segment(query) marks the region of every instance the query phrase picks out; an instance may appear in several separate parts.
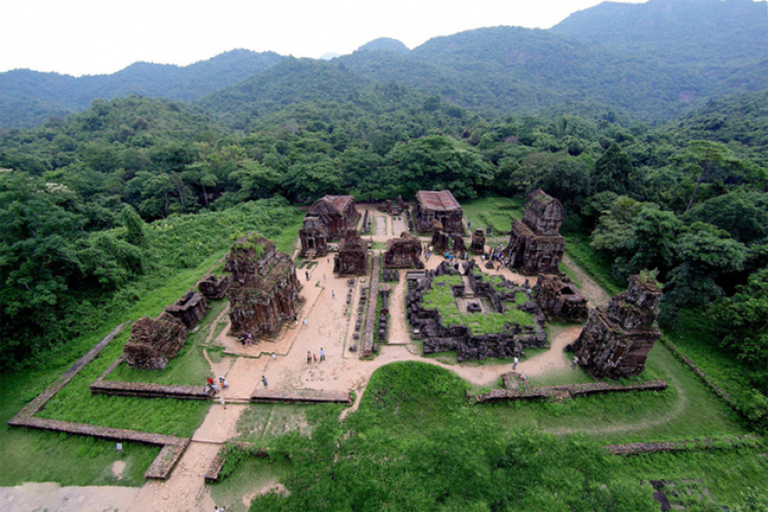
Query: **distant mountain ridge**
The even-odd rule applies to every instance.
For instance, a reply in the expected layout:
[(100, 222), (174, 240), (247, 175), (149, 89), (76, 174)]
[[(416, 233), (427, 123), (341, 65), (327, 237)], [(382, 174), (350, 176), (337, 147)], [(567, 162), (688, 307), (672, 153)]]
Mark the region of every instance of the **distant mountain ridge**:
[[(0, 73), (0, 127), (32, 127), (52, 115), (56, 116), (87, 108), (94, 98), (107, 99), (132, 95), (152, 97), (162, 97), (179, 101), (190, 101), (214, 91), (244, 80), (270, 67), (284, 58), (273, 52), (258, 53), (247, 50), (231, 50), (208, 60), (182, 66), (137, 62), (111, 75), (95, 75), (76, 78), (56, 73), (44, 73), (23, 69)], [(19, 115), (19, 109), (30, 108), (34, 114), (25, 118)]]
[[(132, 94), (194, 102), (242, 126), (247, 119), (280, 109), (293, 102), (319, 100), (339, 101), (364, 83), (396, 83), (493, 118), (515, 112), (537, 113), (571, 104), (595, 103), (650, 122), (667, 120), (705, 103), (708, 99), (768, 89), (768, 3), (748, 0), (650, 0), (644, 4), (605, 3), (574, 14), (550, 30), (503, 27), (483, 28), (432, 39), (411, 50), (398, 40), (383, 37), (369, 42), (353, 53), (329, 61), (285, 58), (271, 52), (259, 54), (240, 49), (185, 67), (137, 63), (113, 75), (79, 78), (22, 70), (0, 74), (0, 127), (31, 127), (45, 120), (47, 116), (85, 108), (93, 98), (110, 98)], [(260, 76), (273, 69), (273, 75)]]

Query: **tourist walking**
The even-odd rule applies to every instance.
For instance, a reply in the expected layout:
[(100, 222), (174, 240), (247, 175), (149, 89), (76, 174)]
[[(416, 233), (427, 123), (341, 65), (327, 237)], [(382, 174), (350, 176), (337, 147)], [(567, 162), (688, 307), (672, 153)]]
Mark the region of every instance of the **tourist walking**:
[(263, 375), (261, 380), (265, 388), (269, 387), (268, 386), (268, 383), (266, 377)]
[(332, 290), (332, 298), (335, 298), (335, 292), (336, 291)]
[(519, 360), (517, 356), (516, 355), (513, 359), (513, 371), (517, 369), (516, 368), (518, 364)]
[(224, 399), (222, 396), (220, 396), (218, 397), (218, 401), (222, 406), (225, 411), (226, 409), (226, 407)]
[(320, 362), (323, 362), (325, 359), (325, 352), (323, 348), (321, 346), (320, 351)]
[(308, 351), (307, 354), (307, 364), (310, 365), (312, 361), (312, 355), (310, 351)]
[(574, 356), (572, 364), (571, 363), (571, 368), (576, 368), (579, 363), (579, 358), (576, 356)]
[(309, 281), (309, 275), (308, 271), (305, 271), (306, 280)]

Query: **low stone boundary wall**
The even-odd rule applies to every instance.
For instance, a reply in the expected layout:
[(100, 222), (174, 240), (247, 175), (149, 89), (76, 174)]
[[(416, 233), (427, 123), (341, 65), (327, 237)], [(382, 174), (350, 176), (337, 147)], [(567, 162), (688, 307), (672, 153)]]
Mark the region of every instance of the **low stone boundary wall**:
[[(204, 480), (209, 483), (218, 482), (220, 479), (220, 473), (226, 461), (226, 458), (229, 448), (224, 445), (219, 451), (206, 472), (204, 476)], [(268, 452), (265, 447), (258, 447), (249, 443), (240, 442), (235, 444), (236, 447), (247, 452), (252, 456), (260, 458), (268, 458)]]
[(649, 391), (662, 391), (667, 389), (668, 385), (664, 380), (655, 380), (646, 383), (627, 386), (607, 384), (602, 382), (594, 383), (539, 387), (521, 387), (517, 389), (498, 389), (473, 397), (476, 403), (482, 403), (518, 400), (525, 400), (547, 398), (561, 399), (600, 394), (626, 392)]
[(250, 398), (250, 402), (269, 403), (299, 403), (304, 404), (327, 403), (336, 403), (351, 404), (352, 400), (349, 392), (310, 390), (268, 390), (261, 389), (253, 392)]
[[(100, 353), (122, 329), (124, 324), (119, 325), (75, 363), (51, 385), (8, 421), (8, 425), (13, 426), (60, 432), (75, 435), (84, 435), (112, 441), (141, 443), (164, 446), (144, 475), (147, 479), (167, 479), (170, 473), (189, 443), (191, 439), (124, 429), (114, 428), (33, 417), (60, 390), (83, 368), (100, 354)], [(111, 371), (122, 359), (118, 359), (107, 371)], [(104, 372), (100, 379), (108, 372)]]
[(610, 453), (616, 455), (635, 455), (665, 452), (675, 452), (693, 450), (703, 450), (737, 448), (737, 447), (750, 446), (757, 444), (760, 440), (759, 436), (749, 435), (725, 439), (710, 438), (679, 441), (668, 441), (641, 443), (643, 442), (622, 444), (616, 445), (610, 445), (603, 447)]
[(114, 381), (105, 380), (108, 375), (124, 361), (122, 354), (114, 363), (104, 371), (90, 387), (91, 393), (95, 395), (125, 396), (147, 398), (169, 398), (185, 400), (208, 400), (212, 398), (205, 391), (205, 386), (177, 385), (164, 385), (153, 383), (130, 382)]

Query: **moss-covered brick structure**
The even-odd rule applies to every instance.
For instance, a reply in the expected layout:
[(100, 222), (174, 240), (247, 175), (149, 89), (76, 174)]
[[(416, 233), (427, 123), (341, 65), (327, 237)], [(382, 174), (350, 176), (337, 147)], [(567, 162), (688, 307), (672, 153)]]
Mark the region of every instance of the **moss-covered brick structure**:
[(265, 336), (270, 337), (277, 335), (284, 321), (292, 320), (298, 311), (300, 283), (296, 275), (294, 262), (289, 256), (277, 250), (274, 243), (260, 236), (252, 234), (237, 241), (232, 247), (227, 257), (225, 268), (231, 277), (227, 295), (230, 305), (231, 335), (249, 334), (253, 337)]

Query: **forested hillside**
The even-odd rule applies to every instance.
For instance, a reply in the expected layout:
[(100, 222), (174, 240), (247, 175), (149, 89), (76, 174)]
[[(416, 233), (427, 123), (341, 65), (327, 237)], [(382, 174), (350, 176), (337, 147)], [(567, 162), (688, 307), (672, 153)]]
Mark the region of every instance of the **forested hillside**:
[[(457, 107), (395, 85), (364, 84), (334, 64), (321, 67), (334, 80), (350, 79), (357, 87), (345, 99), (300, 101), (250, 119), (248, 134), (231, 133), (205, 114), (178, 103), (136, 97), (96, 103), (89, 110), (29, 132), (4, 133), (0, 143), (0, 218), (5, 227), (0, 238), (0, 304), (4, 320), (0, 337), (9, 349), (5, 362), (27, 359), (39, 347), (81, 332), (72, 315), (83, 294), (95, 298), (106, 292), (117, 293), (151, 264), (141, 251), (141, 223), (212, 210), (225, 210), (251, 200), (281, 196), (302, 204), (328, 193), (352, 193), (363, 199), (411, 197), (416, 190), (450, 188), (460, 200), (487, 193), (519, 197), (540, 186), (563, 202), (571, 216), (569, 225), (575, 237), (590, 237), (592, 248), (611, 263), (618, 288), (626, 276), (644, 269), (656, 269), (665, 289), (661, 320), (673, 326), (681, 308), (717, 308), (718, 314), (743, 316), (743, 336), (754, 342), (731, 344), (756, 372), (768, 362), (762, 326), (767, 310), (738, 313), (745, 299), (721, 300), (725, 296), (758, 298), (768, 256), (768, 203), (764, 137), (766, 94), (751, 94), (712, 103), (669, 127), (650, 131), (644, 124), (619, 122), (607, 111), (597, 119), (563, 116), (547, 118), (512, 116), (501, 122), (488, 122)], [(301, 66), (313, 73), (318, 64), (289, 60), (286, 66)], [(26, 345), (14, 343), (18, 332), (25, 332)]]

